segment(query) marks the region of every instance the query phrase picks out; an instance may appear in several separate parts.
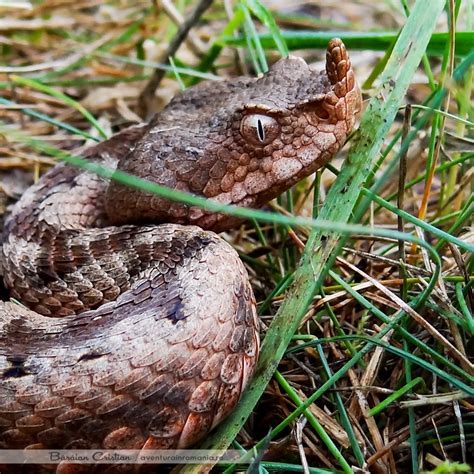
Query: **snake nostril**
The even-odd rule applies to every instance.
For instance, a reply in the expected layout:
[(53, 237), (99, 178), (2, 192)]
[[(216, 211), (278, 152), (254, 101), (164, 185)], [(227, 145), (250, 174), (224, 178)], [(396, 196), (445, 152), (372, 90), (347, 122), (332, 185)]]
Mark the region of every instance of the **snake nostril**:
[(312, 108), (314, 112), (318, 117), (318, 118), (322, 120), (326, 120), (329, 119), (330, 115), (328, 111), (324, 108), (323, 102), (318, 102), (314, 104), (312, 104)]

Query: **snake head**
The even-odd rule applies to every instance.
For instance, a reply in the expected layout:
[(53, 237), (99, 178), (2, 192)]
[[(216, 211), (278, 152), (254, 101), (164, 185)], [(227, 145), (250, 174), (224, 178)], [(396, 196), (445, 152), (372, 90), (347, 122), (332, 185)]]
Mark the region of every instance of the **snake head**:
[[(268, 73), (257, 79), (243, 78), (213, 83), (205, 82), (176, 96), (151, 124), (148, 132), (135, 149), (133, 159), (122, 160), (118, 167), (142, 176), (145, 158), (155, 152), (151, 167), (147, 164), (147, 170), (154, 169), (149, 179), (173, 188), (187, 191), (225, 203), (248, 207), (260, 207), (327, 163), (343, 145), (354, 125), (356, 116), (361, 107), (361, 97), (346, 49), (341, 39), (330, 40), (327, 50), (325, 72), (317, 72), (310, 68), (303, 59), (289, 56), (275, 63)], [(143, 193), (133, 192), (140, 203), (140, 210), (135, 206), (128, 217), (144, 216), (150, 219), (195, 224), (215, 230), (223, 230), (233, 225), (235, 220), (228, 216), (212, 214), (198, 208), (191, 208)], [(118, 194), (114, 192), (113, 207), (125, 209)]]
[(333, 39), (328, 45), (325, 74), (313, 71), (302, 58), (290, 57), (279, 60), (266, 75), (254, 82), (252, 96), (234, 116), (233, 129), (238, 131), (233, 138), (235, 142), (229, 145), (237, 148), (239, 167), (232, 162), (217, 189), (217, 182), (211, 180), (203, 192), (210, 197), (221, 195), (222, 191), (233, 194), (230, 202), (256, 206), (261, 206), (322, 166), (334, 155), (344, 143), (354, 124), (356, 115), (361, 106), (361, 97), (346, 49), (341, 40)]

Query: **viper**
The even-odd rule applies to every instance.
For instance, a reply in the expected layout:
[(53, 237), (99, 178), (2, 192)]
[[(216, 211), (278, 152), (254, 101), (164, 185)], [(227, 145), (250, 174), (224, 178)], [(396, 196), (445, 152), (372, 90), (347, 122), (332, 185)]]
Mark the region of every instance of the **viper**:
[[(0, 447), (5, 448), (86, 448), (135, 449), (188, 447), (203, 437), (232, 411), (252, 375), (259, 352), (259, 334), (255, 300), (246, 271), (235, 250), (215, 233), (233, 228), (238, 222), (228, 215), (213, 213), (101, 178), (96, 175), (61, 162), (44, 175), (16, 202), (3, 228), (3, 281), (14, 301), (0, 302)], [(342, 147), (352, 129), (362, 100), (344, 44), (337, 38), (328, 44), (325, 72), (315, 72), (301, 58), (289, 57), (277, 61), (266, 74), (258, 78), (241, 77), (217, 82), (204, 82), (179, 94), (148, 123), (129, 128), (83, 152), (83, 158), (165, 186), (227, 204), (250, 207), (260, 207), (324, 165)]]

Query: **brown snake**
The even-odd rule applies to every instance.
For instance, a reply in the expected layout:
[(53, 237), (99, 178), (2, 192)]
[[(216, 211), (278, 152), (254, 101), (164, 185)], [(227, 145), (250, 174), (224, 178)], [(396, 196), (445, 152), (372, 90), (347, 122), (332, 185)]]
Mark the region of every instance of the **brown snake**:
[[(260, 349), (254, 296), (243, 265), (232, 247), (213, 232), (231, 228), (237, 222), (229, 216), (214, 214), (109, 181), (65, 164), (58, 164), (23, 195), (6, 222), (3, 238), (3, 279), (12, 296), (30, 309), (11, 302), (0, 303), (0, 448), (97, 448), (126, 449), (186, 447), (203, 437), (233, 409), (251, 376)], [(84, 157), (167, 186), (233, 205), (259, 207), (325, 164), (342, 146), (352, 128), (361, 98), (344, 44), (336, 38), (328, 45), (326, 73), (313, 72), (302, 59), (291, 57), (279, 60), (261, 79), (241, 78), (218, 82), (204, 82), (177, 95), (150, 123), (128, 129), (85, 151)]]

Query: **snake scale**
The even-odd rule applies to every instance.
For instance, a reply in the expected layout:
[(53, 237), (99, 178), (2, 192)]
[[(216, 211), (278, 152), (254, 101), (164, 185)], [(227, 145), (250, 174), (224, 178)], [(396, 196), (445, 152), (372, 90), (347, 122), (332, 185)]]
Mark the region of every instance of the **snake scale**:
[[(11, 296), (22, 303), (0, 302), (0, 448), (87, 448), (134, 449), (187, 447), (199, 440), (232, 411), (253, 372), (260, 346), (254, 296), (244, 267), (233, 248), (215, 233), (236, 226), (235, 218), (214, 214), (113, 182), (63, 163), (55, 166), (21, 196), (6, 222), (3, 237), (3, 276)], [(177, 95), (149, 124), (129, 128), (84, 152), (83, 157), (169, 187), (233, 205), (260, 207), (325, 164), (341, 148), (352, 128), (362, 100), (344, 44), (337, 38), (328, 44), (325, 73), (314, 72), (300, 57), (281, 58), (262, 78), (240, 78), (216, 82), (204, 82)]]

